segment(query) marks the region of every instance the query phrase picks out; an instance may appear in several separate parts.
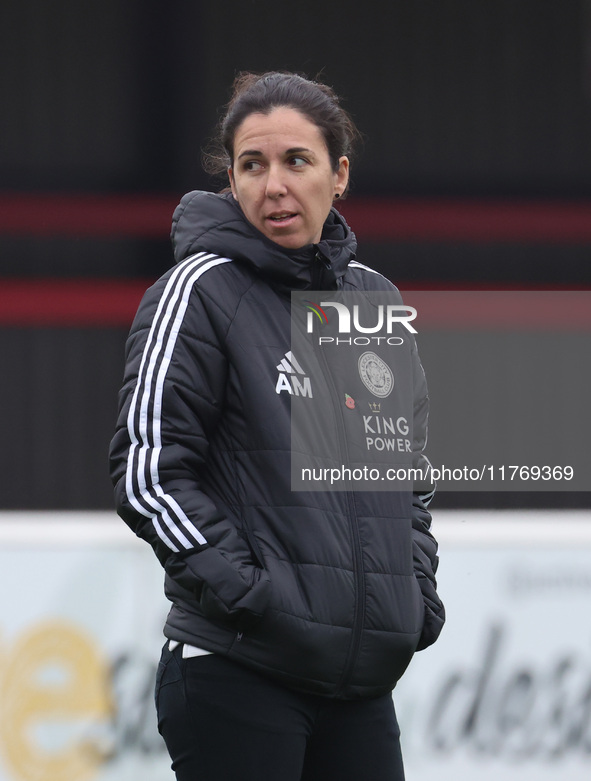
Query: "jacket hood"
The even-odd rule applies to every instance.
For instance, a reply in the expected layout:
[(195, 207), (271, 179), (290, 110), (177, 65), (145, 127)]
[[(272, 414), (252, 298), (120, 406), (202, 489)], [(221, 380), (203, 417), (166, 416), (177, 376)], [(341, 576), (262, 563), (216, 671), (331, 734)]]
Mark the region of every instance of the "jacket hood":
[(171, 236), (176, 263), (200, 251), (206, 251), (247, 263), (255, 267), (260, 274), (279, 284), (295, 288), (317, 287), (326, 289), (337, 286), (341, 277), (345, 274), (349, 262), (355, 258), (357, 244), (354, 234), (338, 211), (332, 208), (325, 223), (320, 241), (316, 244), (293, 250), (286, 249), (269, 239), (246, 220), (239, 205), (230, 193), (217, 194), (203, 191), (194, 191), (184, 195), (173, 216)]

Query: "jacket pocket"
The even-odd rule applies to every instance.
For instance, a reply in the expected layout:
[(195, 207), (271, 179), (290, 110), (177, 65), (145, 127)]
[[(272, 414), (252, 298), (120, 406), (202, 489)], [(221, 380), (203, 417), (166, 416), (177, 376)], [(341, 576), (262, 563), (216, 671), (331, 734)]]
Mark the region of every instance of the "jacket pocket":
[(422, 595), (424, 613), (422, 630), (416, 650), (422, 650), (433, 644), (439, 636), (445, 622), (445, 611), (444, 606), (432, 582), (426, 577), (418, 573), (414, 574)]
[(246, 542), (252, 555), (253, 561), (260, 569), (266, 569), (263, 556), (257, 541), (248, 524), (243, 518), (242, 520), (242, 528), (238, 531), (238, 535)]

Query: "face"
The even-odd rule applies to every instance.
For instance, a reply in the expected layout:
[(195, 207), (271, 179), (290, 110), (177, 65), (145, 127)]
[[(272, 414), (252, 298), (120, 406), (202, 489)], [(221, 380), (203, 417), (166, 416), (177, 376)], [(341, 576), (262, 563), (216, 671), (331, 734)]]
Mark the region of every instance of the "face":
[(237, 129), (234, 139), (234, 160), (229, 172), (233, 196), (239, 203), (248, 221), (271, 240), (286, 248), (295, 249), (318, 242), (325, 222), (336, 194), (342, 194), (348, 185), (349, 161), (345, 156), (340, 158), (338, 170), (334, 172), (321, 130), (298, 110), (280, 106), (267, 115), (257, 113), (249, 115)]

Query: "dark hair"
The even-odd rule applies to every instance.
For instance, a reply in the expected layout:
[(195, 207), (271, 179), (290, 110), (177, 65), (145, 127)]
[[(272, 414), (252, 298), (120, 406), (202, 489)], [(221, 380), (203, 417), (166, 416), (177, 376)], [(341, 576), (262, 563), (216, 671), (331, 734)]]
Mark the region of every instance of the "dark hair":
[(214, 175), (225, 173), (232, 164), (235, 133), (244, 120), (253, 113), (268, 114), (275, 108), (288, 107), (299, 111), (319, 128), (324, 138), (333, 170), (338, 171), (340, 157), (344, 155), (351, 157), (355, 142), (361, 137), (351, 117), (340, 105), (338, 97), (331, 87), (296, 74), (285, 72), (269, 72), (262, 74), (243, 72), (238, 75), (234, 82), (232, 96), (219, 123), (216, 138), (203, 155), (203, 164), (207, 173)]

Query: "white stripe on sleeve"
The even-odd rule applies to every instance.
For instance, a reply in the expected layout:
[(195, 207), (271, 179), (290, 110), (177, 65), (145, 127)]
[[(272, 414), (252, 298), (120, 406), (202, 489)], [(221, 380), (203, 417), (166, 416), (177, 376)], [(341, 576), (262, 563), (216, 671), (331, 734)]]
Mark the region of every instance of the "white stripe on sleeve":
[(126, 492), (131, 505), (141, 514), (151, 519), (158, 537), (173, 551), (178, 552), (180, 548), (189, 549), (208, 542), (173, 497), (166, 493), (160, 484), (158, 465), (162, 447), (161, 434), (162, 401), (167, 374), (194, 284), (203, 273), (220, 264), (231, 262), (230, 258), (223, 258), (202, 252), (187, 259), (178, 265), (169, 279), (161, 297), (144, 347), (136, 386), (128, 414), (127, 423), (130, 440), (126, 478)]

